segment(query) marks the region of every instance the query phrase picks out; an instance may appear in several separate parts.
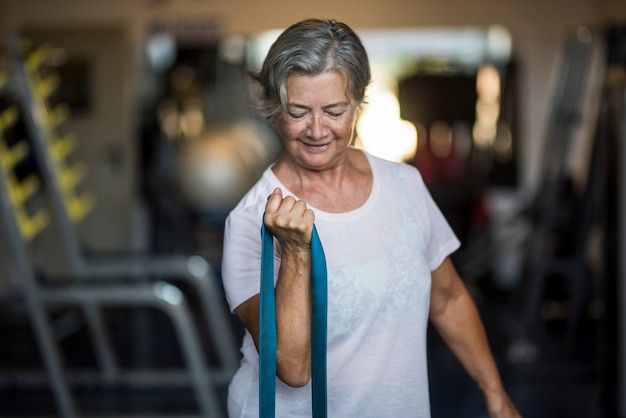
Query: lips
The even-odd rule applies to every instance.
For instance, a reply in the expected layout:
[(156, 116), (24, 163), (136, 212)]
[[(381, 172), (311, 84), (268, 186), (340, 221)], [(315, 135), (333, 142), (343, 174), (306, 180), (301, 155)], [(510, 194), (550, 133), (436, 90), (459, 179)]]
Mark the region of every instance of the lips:
[(330, 147), (331, 143), (329, 142), (330, 143), (318, 144), (314, 144), (302, 143), (305, 147), (308, 150), (312, 152), (321, 152), (325, 151)]

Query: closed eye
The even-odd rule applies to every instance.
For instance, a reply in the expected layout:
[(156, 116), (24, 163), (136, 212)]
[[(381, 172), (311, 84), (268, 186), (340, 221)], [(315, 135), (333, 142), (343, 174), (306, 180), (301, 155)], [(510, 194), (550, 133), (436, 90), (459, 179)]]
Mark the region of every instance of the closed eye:
[(343, 116), (348, 110), (349, 108), (349, 104), (347, 103), (335, 103), (324, 108), (324, 112), (331, 117), (336, 118)]
[(329, 116), (337, 118), (338, 117), (342, 116), (345, 112), (346, 111), (326, 111), (326, 112)]
[(307, 114), (304, 112), (288, 112), (289, 116), (294, 119), (301, 119)]

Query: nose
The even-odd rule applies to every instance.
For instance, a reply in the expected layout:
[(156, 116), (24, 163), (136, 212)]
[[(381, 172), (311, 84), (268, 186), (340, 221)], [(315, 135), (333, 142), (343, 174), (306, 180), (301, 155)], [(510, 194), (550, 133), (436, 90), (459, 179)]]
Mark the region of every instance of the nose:
[(325, 135), (325, 125), (323, 120), (323, 116), (318, 114), (312, 113), (309, 122), (307, 129), (307, 134), (310, 138), (315, 139), (322, 139)]

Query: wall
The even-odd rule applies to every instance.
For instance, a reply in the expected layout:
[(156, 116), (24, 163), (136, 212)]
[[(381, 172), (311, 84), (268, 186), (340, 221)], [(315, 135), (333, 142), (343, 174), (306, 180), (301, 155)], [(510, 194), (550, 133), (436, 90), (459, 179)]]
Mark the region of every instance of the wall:
[(594, 12), (598, 19), (602, 21), (621, 21), (623, 22), (626, 18), (626, 4), (621, 0), (596, 0), (595, 5)]

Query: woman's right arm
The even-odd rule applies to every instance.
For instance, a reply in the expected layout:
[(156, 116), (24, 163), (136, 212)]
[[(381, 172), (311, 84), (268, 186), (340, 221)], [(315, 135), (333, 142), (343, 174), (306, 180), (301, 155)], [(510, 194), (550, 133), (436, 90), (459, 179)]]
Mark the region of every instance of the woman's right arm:
[[(306, 385), (310, 379), (311, 371), (310, 363), (311, 297), (310, 272), (311, 261), (310, 254), (311, 236), (314, 218), (313, 212), (307, 208), (305, 203), (289, 196), (284, 198), (280, 189), (276, 189), (269, 197), (266, 205), (264, 221), (267, 228), (278, 241), (281, 247), (281, 261), (275, 288), (275, 295), (277, 330), (277, 376), (288, 385), (298, 387)], [(258, 350), (259, 326), (259, 295), (257, 294), (244, 302), (234, 311), (251, 335)]]

